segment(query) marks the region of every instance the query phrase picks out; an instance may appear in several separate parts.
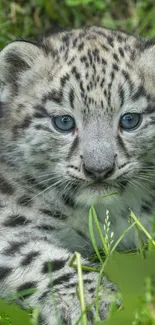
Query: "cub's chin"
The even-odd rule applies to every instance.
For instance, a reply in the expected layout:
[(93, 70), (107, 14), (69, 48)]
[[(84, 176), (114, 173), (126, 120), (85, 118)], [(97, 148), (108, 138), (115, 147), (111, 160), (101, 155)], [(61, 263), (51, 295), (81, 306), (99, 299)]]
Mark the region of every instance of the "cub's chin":
[(105, 186), (102, 184), (95, 184), (97, 183), (89, 185), (89, 186), (82, 189), (77, 193), (76, 194), (75, 200), (78, 205), (87, 206), (89, 207), (94, 204), (99, 203), (103, 203), (105, 199), (105, 201), (113, 200), (116, 194), (117, 195), (119, 193), (118, 188), (111, 186)]

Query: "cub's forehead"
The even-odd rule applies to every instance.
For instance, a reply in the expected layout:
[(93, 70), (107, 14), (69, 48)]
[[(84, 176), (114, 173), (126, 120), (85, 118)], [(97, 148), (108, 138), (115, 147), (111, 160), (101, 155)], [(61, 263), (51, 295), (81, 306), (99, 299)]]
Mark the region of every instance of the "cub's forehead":
[[(56, 63), (51, 72), (52, 85), (59, 101), (62, 98), (67, 101), (67, 96), (70, 105), (73, 109), (81, 104), (82, 110), (89, 111), (98, 108), (105, 111), (114, 111), (118, 109), (122, 103), (123, 100), (128, 96), (131, 91), (132, 83), (130, 75), (133, 68), (133, 61), (135, 56), (136, 50), (138, 51), (140, 45), (136, 38), (133, 37), (120, 32), (112, 31), (101, 28), (92, 27), (84, 30), (75, 30), (70, 32), (60, 33), (59, 35), (46, 39), (45, 44), (48, 59), (52, 52), (52, 54)], [(135, 81), (138, 85), (137, 80), (135, 75)]]

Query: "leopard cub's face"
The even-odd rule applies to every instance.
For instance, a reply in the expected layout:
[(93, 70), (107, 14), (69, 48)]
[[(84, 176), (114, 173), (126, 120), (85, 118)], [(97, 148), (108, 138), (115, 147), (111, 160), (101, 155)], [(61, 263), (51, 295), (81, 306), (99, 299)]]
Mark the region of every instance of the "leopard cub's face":
[(90, 204), (98, 197), (114, 191), (122, 193), (131, 185), (135, 187), (142, 182), (148, 183), (150, 178), (151, 163), (154, 158), (155, 138), (155, 96), (154, 92), (155, 74), (154, 66), (155, 50), (153, 45), (122, 33), (109, 31), (101, 28), (93, 27), (88, 29), (62, 33), (45, 40), (42, 44), (38, 45), (27, 42), (16, 42), (11, 44), (0, 53), (1, 89), (1, 111), (0, 115), (1, 131), (0, 130), (2, 156), (13, 169), (17, 170), (23, 183), (33, 179), (39, 190), (50, 192), (56, 190), (60, 195), (72, 198), (79, 204), (86, 203)]

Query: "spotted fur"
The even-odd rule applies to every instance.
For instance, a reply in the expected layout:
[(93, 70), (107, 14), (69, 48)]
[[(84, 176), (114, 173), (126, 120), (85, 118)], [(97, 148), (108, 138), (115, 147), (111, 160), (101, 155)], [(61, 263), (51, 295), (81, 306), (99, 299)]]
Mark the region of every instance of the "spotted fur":
[[(127, 228), (130, 213), (129, 208), (133, 210), (147, 229), (151, 230), (155, 205), (154, 201), (155, 191), (154, 159), (155, 143), (155, 39), (148, 41), (120, 32), (97, 27), (59, 33), (46, 38), (41, 42), (15, 41), (2, 50), (0, 54), (0, 223), (1, 227), (0, 238), (0, 296), (6, 297), (31, 289), (24, 296), (32, 307), (40, 306), (39, 325), (57, 325), (56, 304), (59, 311), (58, 316), (63, 324), (74, 325), (80, 315), (80, 306), (76, 292), (77, 278), (76, 272), (68, 266), (68, 261), (75, 250), (80, 252), (85, 259), (83, 263), (88, 263), (87, 258), (93, 251), (88, 228), (88, 213), (90, 205), (100, 197), (117, 191), (117, 194), (98, 201), (96, 208), (101, 226), (104, 232), (106, 208), (110, 211), (111, 231), (114, 231), (114, 240), (118, 239), (123, 230)], [(75, 117), (76, 127), (73, 132), (62, 133), (53, 126), (53, 116), (68, 115)], [(120, 117), (126, 113), (138, 113), (142, 115), (142, 123), (129, 133), (120, 127)], [(84, 277), (87, 304), (92, 304), (95, 297), (97, 274), (85, 272)], [(101, 320), (106, 317), (110, 292), (113, 291), (113, 286), (103, 280), (104, 296), (100, 309)], [(118, 249), (130, 249), (137, 245), (137, 233), (133, 230), (125, 236), (120, 244)], [(92, 307), (88, 319), (89, 324), (94, 324), (94, 307)], [(96, 241), (101, 248), (99, 236), (96, 231)], [(51, 297), (51, 291), (55, 299)]]

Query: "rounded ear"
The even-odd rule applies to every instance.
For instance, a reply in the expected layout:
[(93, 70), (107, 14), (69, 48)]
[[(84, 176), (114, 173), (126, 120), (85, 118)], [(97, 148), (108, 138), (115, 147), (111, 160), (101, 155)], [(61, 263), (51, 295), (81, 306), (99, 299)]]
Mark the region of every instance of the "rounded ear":
[(35, 61), (37, 56), (40, 54), (41, 50), (37, 45), (27, 41), (16, 41), (12, 43), (11, 43), (4, 48), (0, 53), (0, 82), (3, 83), (11, 83), (15, 85), (16, 85), (19, 73), (28, 69), (32, 66)]

